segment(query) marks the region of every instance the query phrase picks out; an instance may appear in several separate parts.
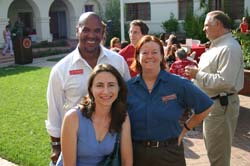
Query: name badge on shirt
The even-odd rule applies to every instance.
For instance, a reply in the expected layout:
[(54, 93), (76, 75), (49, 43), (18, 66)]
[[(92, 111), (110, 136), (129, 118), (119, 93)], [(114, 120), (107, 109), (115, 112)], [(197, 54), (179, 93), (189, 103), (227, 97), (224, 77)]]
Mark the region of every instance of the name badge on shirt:
[(166, 103), (170, 100), (173, 100), (177, 98), (176, 94), (170, 94), (172, 95), (162, 96), (162, 98), (161, 98), (164, 103)]
[(70, 70), (69, 73), (70, 75), (74, 75), (83, 74), (83, 69), (77, 69), (75, 70)]

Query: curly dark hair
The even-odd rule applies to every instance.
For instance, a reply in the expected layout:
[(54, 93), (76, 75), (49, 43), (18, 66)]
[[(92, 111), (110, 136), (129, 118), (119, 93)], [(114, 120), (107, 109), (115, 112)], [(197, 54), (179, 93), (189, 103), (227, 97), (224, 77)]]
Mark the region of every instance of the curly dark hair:
[(89, 78), (88, 83), (88, 95), (85, 96), (80, 103), (82, 115), (90, 119), (92, 115), (95, 110), (95, 106), (94, 97), (91, 91), (92, 86), (95, 78), (99, 73), (104, 72), (108, 72), (112, 74), (117, 80), (119, 86), (119, 90), (117, 99), (112, 103), (111, 110), (111, 121), (110, 125), (109, 130), (110, 133), (119, 132), (121, 131), (122, 125), (127, 115), (127, 89), (126, 84), (119, 72), (111, 65), (107, 64), (100, 64), (95, 67)]

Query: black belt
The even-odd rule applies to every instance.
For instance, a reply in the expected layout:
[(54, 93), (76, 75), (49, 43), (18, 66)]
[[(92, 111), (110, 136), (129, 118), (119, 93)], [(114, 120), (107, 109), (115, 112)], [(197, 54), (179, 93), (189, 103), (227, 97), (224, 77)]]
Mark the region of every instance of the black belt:
[(171, 138), (163, 141), (159, 141), (145, 140), (133, 140), (133, 143), (137, 144), (141, 144), (145, 147), (154, 147), (152, 148), (167, 147), (165, 146), (170, 145), (177, 144), (178, 142), (178, 138)]
[[(210, 98), (214, 100), (217, 99), (218, 99), (222, 96), (218, 95)], [(235, 94), (233, 93), (230, 93), (226, 94), (226, 96), (230, 96)]]

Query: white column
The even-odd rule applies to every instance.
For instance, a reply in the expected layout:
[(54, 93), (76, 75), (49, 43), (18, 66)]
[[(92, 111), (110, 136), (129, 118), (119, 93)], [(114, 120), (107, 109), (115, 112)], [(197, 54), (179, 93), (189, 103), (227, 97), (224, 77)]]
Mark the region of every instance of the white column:
[(71, 17), (70, 20), (70, 24), (69, 28), (70, 30), (70, 34), (69, 35), (70, 39), (76, 39), (76, 26), (78, 22), (78, 17)]
[(124, 41), (125, 40), (124, 25), (124, 5), (123, 0), (120, 0), (120, 14), (121, 28), (121, 41)]
[(46, 40), (48, 41), (52, 41), (52, 37), (50, 31), (50, 27), (49, 23), (50, 17), (36, 17), (38, 18), (34, 18), (34, 22), (36, 26), (37, 36), (38, 34), (37, 39), (37, 41), (42, 41)]

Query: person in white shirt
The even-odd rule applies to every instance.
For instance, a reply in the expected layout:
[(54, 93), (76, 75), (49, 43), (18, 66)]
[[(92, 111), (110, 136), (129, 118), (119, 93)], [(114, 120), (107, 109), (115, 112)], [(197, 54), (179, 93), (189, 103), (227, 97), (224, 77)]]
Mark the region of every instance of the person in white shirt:
[(9, 49), (11, 57), (12, 56), (14, 55), (12, 40), (11, 37), (10, 27), (8, 24), (5, 28), (5, 30), (3, 32), (3, 37), (5, 42), (5, 46), (2, 52), (3, 56), (5, 56), (8, 49)]
[(130, 80), (130, 75), (128, 67), (126, 62), (123, 57), (116, 53), (103, 47), (101, 44), (104, 32), (101, 19), (96, 13), (92, 12), (86, 12), (81, 15), (78, 22), (77, 29), (77, 37), (79, 41), (76, 49), (57, 63), (52, 69), (50, 75), (48, 85), (47, 93), (48, 113), (48, 117), (46, 121), (46, 125), (47, 131), (51, 138), (52, 151), (51, 158), (52, 163), (55, 164), (57, 160), (61, 150), (60, 145), (60, 138), (62, 121), (66, 111), (70, 109), (74, 106), (78, 104), (83, 96), (87, 95), (87, 82), (91, 72), (96, 65), (105, 63), (110, 64), (116, 68), (120, 73), (126, 82), (129, 78)]
[(244, 64), (241, 47), (238, 42), (232, 35), (230, 19), (227, 14), (222, 11), (216, 10), (208, 13), (205, 20), (203, 30), (206, 34), (206, 37), (210, 40), (211, 44), (208, 50), (202, 54), (198, 66), (198, 68), (194, 66), (187, 66), (185, 71), (193, 80), (195, 84), (214, 100), (214, 108), (203, 121), (203, 136), (208, 157), (211, 166), (230, 166), (232, 141), (236, 130), (240, 108), (240, 102), (238, 92), (243, 88), (244, 82)]

